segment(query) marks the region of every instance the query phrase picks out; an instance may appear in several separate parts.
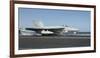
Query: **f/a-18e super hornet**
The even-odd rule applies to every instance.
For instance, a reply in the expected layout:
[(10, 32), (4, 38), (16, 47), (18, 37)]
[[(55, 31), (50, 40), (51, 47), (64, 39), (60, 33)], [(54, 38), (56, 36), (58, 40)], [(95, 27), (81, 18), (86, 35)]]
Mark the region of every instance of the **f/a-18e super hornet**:
[(25, 30), (35, 31), (35, 34), (39, 34), (43, 35), (44, 34), (48, 34), (59, 35), (63, 35), (64, 33), (73, 32), (74, 34), (78, 32), (80, 30), (66, 25), (58, 26), (44, 26), (42, 22), (40, 21), (34, 20), (33, 23), (33, 27), (29, 28), (25, 28)]

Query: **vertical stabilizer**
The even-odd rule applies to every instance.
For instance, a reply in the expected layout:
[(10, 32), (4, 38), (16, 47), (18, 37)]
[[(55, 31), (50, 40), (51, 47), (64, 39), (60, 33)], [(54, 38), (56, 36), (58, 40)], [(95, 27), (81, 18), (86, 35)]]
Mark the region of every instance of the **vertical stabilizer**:
[(33, 27), (36, 28), (43, 28), (44, 25), (43, 25), (42, 21), (38, 20), (33, 20)]

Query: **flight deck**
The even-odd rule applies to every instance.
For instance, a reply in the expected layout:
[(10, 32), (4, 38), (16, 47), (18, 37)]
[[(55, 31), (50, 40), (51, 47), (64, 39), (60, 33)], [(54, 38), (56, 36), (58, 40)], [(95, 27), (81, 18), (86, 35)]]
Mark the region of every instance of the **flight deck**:
[(27, 36), (23, 35), (25, 36), (20, 35), (19, 38), (19, 50), (30, 49), (40, 49), (53, 48), (58, 48), (71, 47), (85, 47), (90, 46), (91, 38), (90, 40), (90, 35), (73, 35), (59, 36)]

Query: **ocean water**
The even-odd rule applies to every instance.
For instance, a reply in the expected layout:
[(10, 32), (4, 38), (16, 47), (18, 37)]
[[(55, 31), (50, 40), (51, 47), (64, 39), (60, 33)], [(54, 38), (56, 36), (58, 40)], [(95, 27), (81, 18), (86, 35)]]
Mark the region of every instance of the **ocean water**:
[(91, 32), (79, 32), (75, 33), (71, 32), (69, 33), (65, 33), (64, 36), (73, 36), (84, 37), (85, 36), (86, 38), (86, 36), (90, 37), (91, 36)]

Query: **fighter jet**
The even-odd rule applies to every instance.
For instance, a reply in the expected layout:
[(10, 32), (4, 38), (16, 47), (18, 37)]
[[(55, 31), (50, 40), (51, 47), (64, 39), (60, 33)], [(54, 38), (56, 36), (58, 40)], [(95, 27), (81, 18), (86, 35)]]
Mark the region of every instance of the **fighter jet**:
[(66, 25), (56, 26), (43, 26), (45, 25), (41, 22), (43, 21), (39, 21), (35, 20), (33, 22), (33, 27), (29, 28), (25, 28), (25, 30), (35, 31), (35, 34), (39, 34), (44, 35), (45, 34), (46, 35), (50, 34), (57, 35), (63, 35), (65, 33), (73, 32), (75, 34), (80, 30)]

